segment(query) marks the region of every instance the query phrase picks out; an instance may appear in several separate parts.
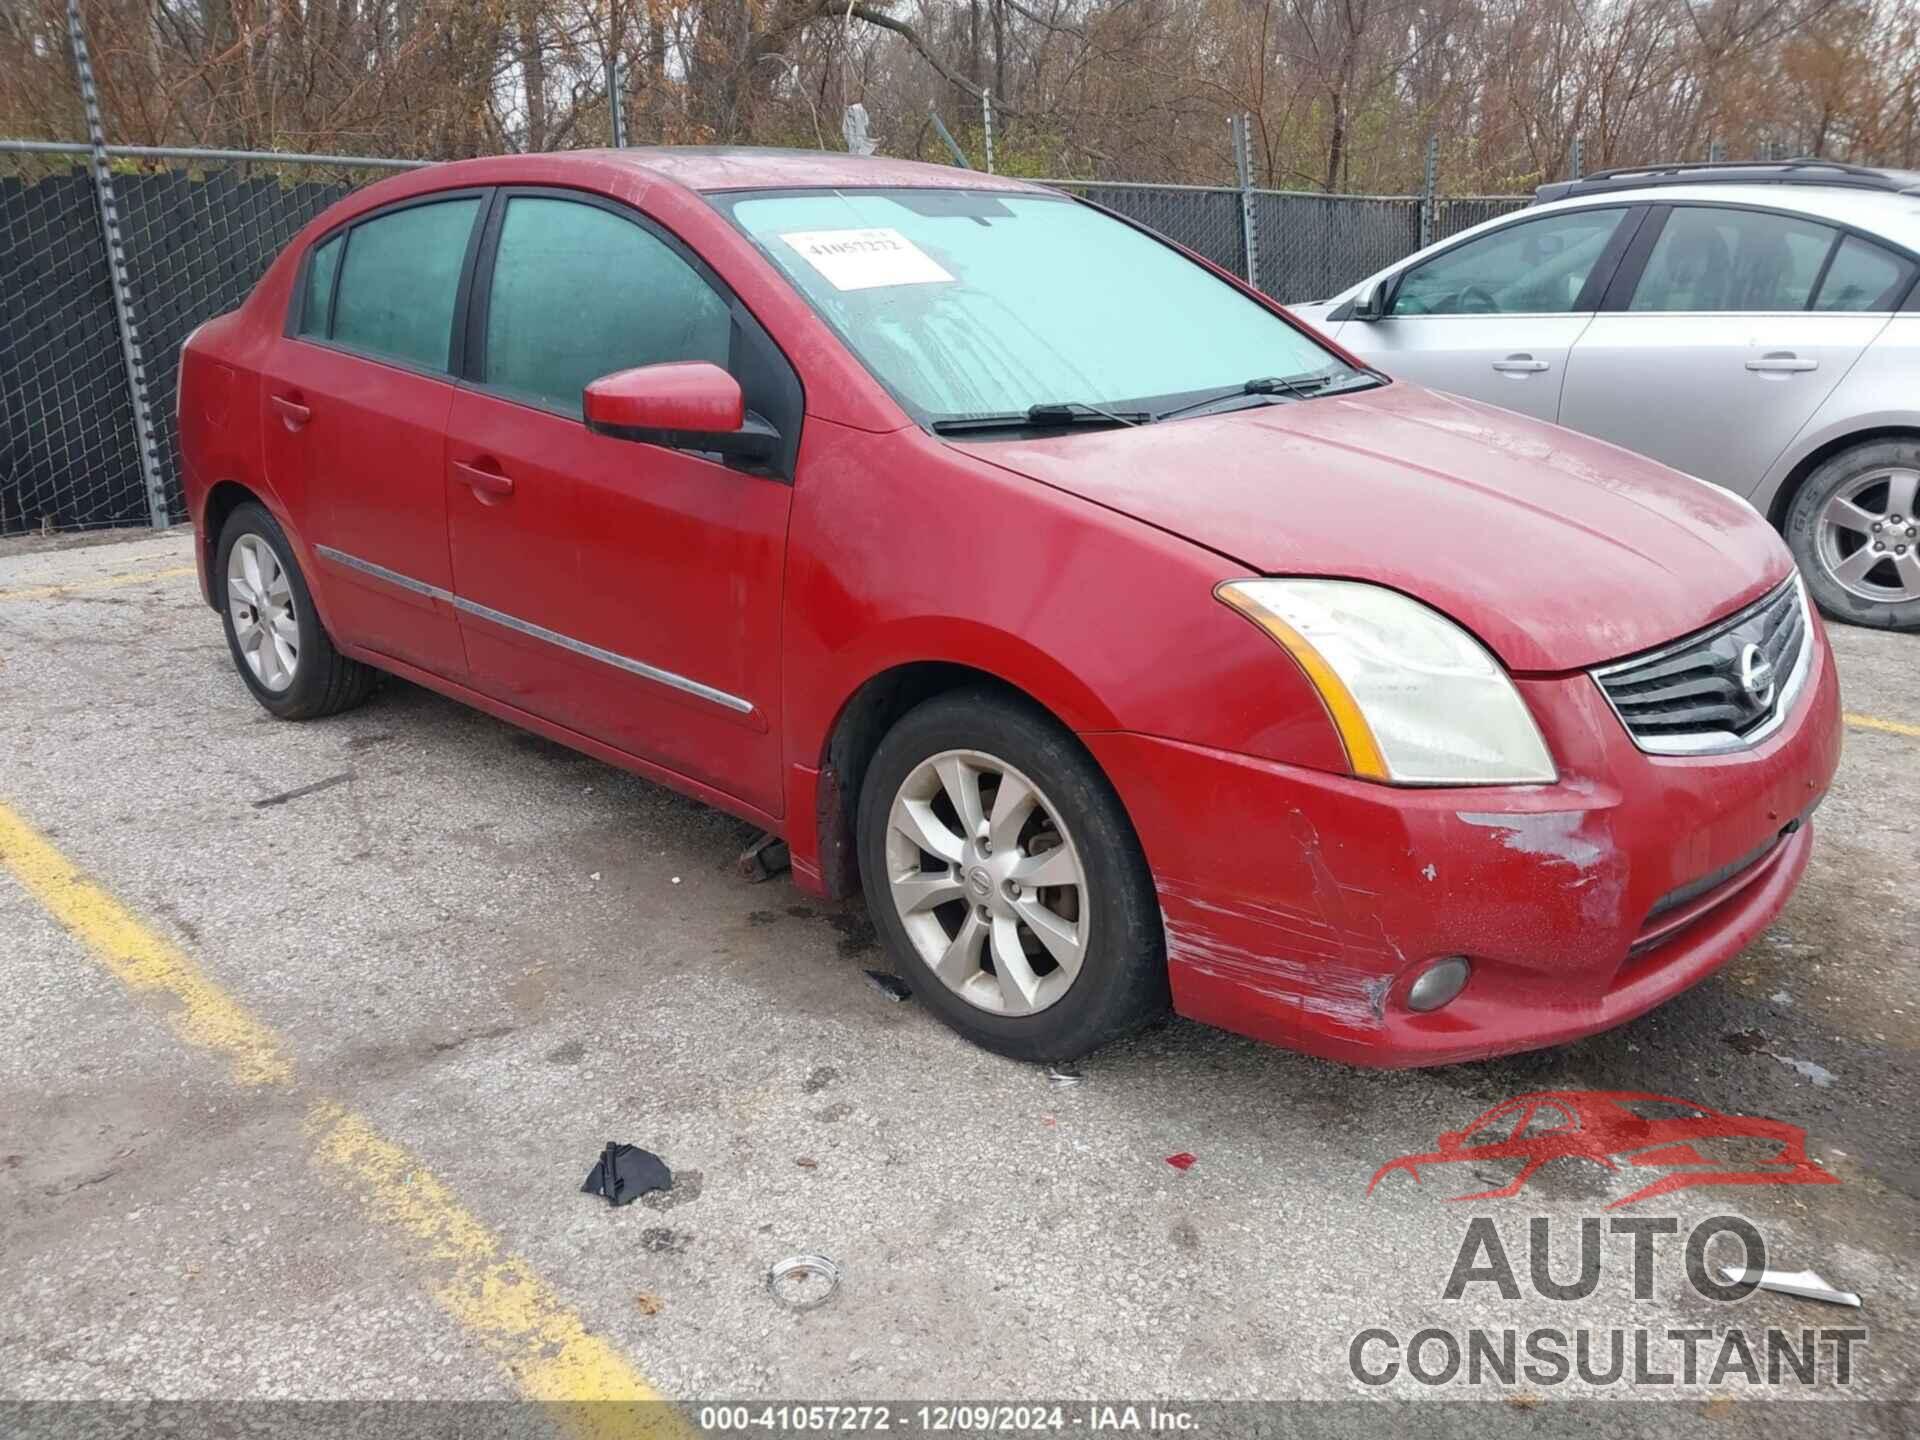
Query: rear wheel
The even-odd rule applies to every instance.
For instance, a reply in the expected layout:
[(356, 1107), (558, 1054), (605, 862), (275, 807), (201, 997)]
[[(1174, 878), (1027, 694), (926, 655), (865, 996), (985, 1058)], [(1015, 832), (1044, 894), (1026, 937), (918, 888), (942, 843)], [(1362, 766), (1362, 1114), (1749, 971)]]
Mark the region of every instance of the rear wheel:
[(258, 702), (272, 714), (285, 719), (317, 718), (351, 708), (366, 699), (378, 675), (373, 669), (338, 654), (322, 627), (290, 542), (270, 513), (255, 501), (240, 504), (226, 520), (216, 553), (215, 572), (220, 588), (225, 633), (236, 668)]
[(1920, 630), (1920, 454), (1920, 442), (1889, 440), (1858, 445), (1829, 459), (1808, 476), (1788, 510), (1785, 535), (1822, 613), (1838, 621), (1905, 631)]
[(1151, 878), (1130, 823), (1109, 783), (1074, 737), (1038, 710), (993, 690), (973, 689), (935, 697), (904, 716), (882, 742), (863, 783), (858, 828), (861, 873), (869, 910), (899, 969), (922, 1001), (956, 1031), (988, 1049), (1024, 1060), (1074, 1059), (1166, 1012), (1168, 1001), (1163, 932)]

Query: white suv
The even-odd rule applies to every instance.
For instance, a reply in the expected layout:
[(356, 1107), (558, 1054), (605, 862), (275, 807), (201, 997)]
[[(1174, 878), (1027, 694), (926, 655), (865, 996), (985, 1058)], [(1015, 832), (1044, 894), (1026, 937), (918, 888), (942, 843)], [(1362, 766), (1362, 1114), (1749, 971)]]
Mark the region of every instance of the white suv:
[(1609, 171), (1539, 189), (1539, 203), (1431, 246), (1328, 301), (1291, 308), (1391, 374), (1547, 419), (1638, 451), (1744, 496), (1784, 533), (1822, 610), (1835, 619), (1900, 630), (1920, 630), (1920, 293), (1920, 174), (1799, 161)]

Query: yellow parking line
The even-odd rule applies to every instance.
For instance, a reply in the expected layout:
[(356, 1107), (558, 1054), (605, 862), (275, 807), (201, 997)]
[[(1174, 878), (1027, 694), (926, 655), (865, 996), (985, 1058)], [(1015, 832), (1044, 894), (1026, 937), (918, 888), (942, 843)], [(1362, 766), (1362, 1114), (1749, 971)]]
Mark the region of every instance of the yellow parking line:
[(1861, 714), (1848, 713), (1843, 716), (1846, 724), (1853, 727), (1884, 732), (1911, 738), (1920, 738), (1920, 725), (1904, 723)]
[[(494, 1355), (529, 1399), (561, 1403), (554, 1417), (565, 1429), (584, 1437), (662, 1437), (688, 1434), (680, 1415), (662, 1399), (613, 1345), (595, 1336), (526, 1262), (508, 1251), (504, 1241), (461, 1205), (448, 1186), (403, 1148), (378, 1134), (367, 1119), (330, 1100), (320, 1100), (306, 1118), (315, 1161), (348, 1188), (372, 1218), (438, 1271), (430, 1292), (443, 1310)], [(295, 1070), (277, 1035), (219, 988), (196, 964), (91, 881), (19, 815), (0, 803), (0, 866), (133, 991), (161, 991), (179, 1003), (172, 1024), (183, 1041), (226, 1058), (234, 1079), (243, 1085), (292, 1084)]]
[(87, 946), (106, 968), (132, 990), (163, 992), (179, 1002), (171, 1023), (186, 1043), (215, 1052), (228, 1061), (235, 1081), (243, 1085), (284, 1084), (292, 1079), (292, 1067), (274, 1034), (228, 996), (187, 956), (141, 923), (109, 894), (83, 877), (67, 859), (12, 810), (0, 804), (0, 862), (49, 913)]
[(151, 581), (172, 579), (195, 575), (195, 566), (187, 565), (146, 571), (128, 572), (92, 580), (0, 591), (0, 601), (17, 601), (56, 598), (73, 593), (131, 585)]
[(403, 1234), (444, 1270), (431, 1287), (437, 1303), (494, 1352), (530, 1398), (552, 1401), (656, 1400), (660, 1398), (608, 1343), (590, 1334), (524, 1261), (505, 1253), (501, 1240), (461, 1206), (449, 1189), (403, 1149), (377, 1134), (365, 1119), (323, 1102), (307, 1118), (321, 1160), (339, 1169), (366, 1209), (384, 1225)]

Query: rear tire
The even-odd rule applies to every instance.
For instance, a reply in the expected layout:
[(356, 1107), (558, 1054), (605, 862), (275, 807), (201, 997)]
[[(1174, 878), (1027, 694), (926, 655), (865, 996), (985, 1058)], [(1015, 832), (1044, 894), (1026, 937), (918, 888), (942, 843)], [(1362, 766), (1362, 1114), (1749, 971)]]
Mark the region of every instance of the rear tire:
[(290, 541), (273, 516), (256, 501), (238, 505), (225, 522), (216, 551), (213, 576), (230, 652), (240, 676), (261, 706), (280, 719), (303, 720), (335, 714), (361, 704), (375, 686), (379, 672), (339, 654), (322, 626)]
[(1038, 708), (990, 687), (941, 694), (910, 711), (884, 737), (865, 776), (858, 807), (857, 838), (862, 883), (872, 921), (915, 995), (952, 1029), (988, 1050), (1029, 1062), (1075, 1059), (1154, 1020), (1170, 1008), (1164, 934), (1151, 873), (1117, 794), (1079, 741)]
[(1920, 518), (1913, 513), (1920, 504), (1920, 441), (1885, 440), (1862, 443), (1831, 457), (1809, 475), (1795, 495), (1786, 515), (1785, 536), (1820, 612), (1836, 621), (1895, 631), (1920, 631)]

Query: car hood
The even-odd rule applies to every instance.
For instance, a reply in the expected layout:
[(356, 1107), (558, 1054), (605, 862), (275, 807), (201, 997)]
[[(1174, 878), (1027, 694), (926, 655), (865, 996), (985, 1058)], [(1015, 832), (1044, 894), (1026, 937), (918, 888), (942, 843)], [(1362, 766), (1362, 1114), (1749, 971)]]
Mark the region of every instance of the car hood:
[(1792, 569), (1785, 545), (1750, 506), (1726, 492), (1612, 445), (1483, 404), (1397, 383), (1368, 391), (1144, 426), (956, 446), (976, 458), (1072, 493), (1203, 545), (1262, 574), (1350, 578), (1384, 583), (1420, 598), (1469, 628), (1515, 672), (1551, 672), (1581, 668), (1658, 646), (1732, 612), (1777, 585)]

